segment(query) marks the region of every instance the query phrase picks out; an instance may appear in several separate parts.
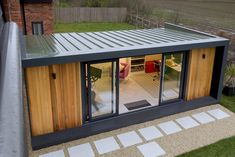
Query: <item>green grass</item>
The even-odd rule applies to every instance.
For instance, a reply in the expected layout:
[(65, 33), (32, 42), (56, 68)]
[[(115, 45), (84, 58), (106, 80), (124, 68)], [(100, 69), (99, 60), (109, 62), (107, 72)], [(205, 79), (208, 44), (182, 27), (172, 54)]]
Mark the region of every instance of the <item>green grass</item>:
[[(235, 157), (235, 136), (232, 137), (228, 138), (219, 141), (213, 144), (197, 149), (187, 153), (183, 154), (177, 157)], [(227, 96), (223, 95), (221, 99), (221, 100), (220, 104), (227, 108), (233, 112), (235, 112), (235, 96)]]
[(235, 1), (233, 0), (215, 0), (217, 1), (209, 0), (145, 0), (145, 3), (152, 7), (153, 11), (153, 17), (157, 18), (161, 18), (169, 22), (174, 22), (174, 20), (176, 13), (179, 13), (179, 22), (183, 24), (195, 26), (204, 26), (210, 25), (208, 26), (218, 27), (226, 29), (230, 29), (235, 30), (235, 8), (234, 10), (235, 5)]
[(68, 24), (58, 23), (54, 24), (54, 31), (55, 33), (62, 32), (88, 32), (103, 31), (120, 30), (122, 30), (135, 29), (136, 27), (132, 25), (130, 25), (126, 23), (116, 23), (103, 22), (99, 23), (72, 23)]
[(183, 154), (177, 157), (234, 157), (235, 155), (235, 136), (228, 138), (219, 141), (215, 143), (201, 148), (187, 153)]
[(235, 96), (227, 96), (223, 95), (220, 103), (222, 105), (228, 109), (233, 112), (235, 112)]

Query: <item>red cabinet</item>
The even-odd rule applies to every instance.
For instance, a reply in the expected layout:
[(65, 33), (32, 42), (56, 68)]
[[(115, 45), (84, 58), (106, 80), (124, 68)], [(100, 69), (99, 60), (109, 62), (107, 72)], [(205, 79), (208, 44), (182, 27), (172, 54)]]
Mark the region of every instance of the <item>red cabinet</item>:
[(145, 72), (148, 73), (155, 72), (156, 71), (155, 66), (155, 65), (154, 61), (146, 61), (145, 64)]

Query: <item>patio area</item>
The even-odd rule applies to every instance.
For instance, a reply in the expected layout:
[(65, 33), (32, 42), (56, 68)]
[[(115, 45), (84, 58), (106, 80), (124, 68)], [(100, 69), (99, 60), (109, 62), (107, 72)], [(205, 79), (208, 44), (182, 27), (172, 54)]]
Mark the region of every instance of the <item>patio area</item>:
[[(35, 151), (29, 150), (29, 157), (80, 157), (105, 156), (110, 157), (123, 156), (148, 157), (167, 156), (167, 157), (179, 155), (194, 149), (210, 144), (227, 137), (235, 135), (235, 114), (218, 104), (217, 104), (178, 114), (131, 126), (100, 134), (62, 144)], [(30, 146), (30, 137), (28, 137), (28, 146)]]

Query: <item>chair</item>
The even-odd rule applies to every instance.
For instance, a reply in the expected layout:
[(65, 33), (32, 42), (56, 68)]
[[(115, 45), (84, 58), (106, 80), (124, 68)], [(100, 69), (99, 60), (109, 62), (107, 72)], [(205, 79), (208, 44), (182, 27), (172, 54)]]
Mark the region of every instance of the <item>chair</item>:
[[(94, 67), (90, 66), (90, 77), (92, 86), (94, 86), (94, 83), (99, 79), (101, 79), (102, 73), (102, 69), (101, 69)], [(99, 109), (98, 104), (100, 103), (96, 102), (95, 97), (96, 99), (96, 94), (94, 90), (91, 90), (91, 103), (94, 107), (96, 110), (97, 112)], [(88, 88), (87, 91), (88, 93)]]
[(102, 70), (98, 68), (90, 66), (90, 74), (91, 82), (95, 82), (99, 79), (100, 79), (102, 74)]
[(155, 60), (154, 62), (154, 66), (155, 70), (157, 73), (157, 74), (153, 76), (153, 81), (154, 81), (158, 78), (159, 78), (161, 71), (161, 60)]
[(127, 63), (120, 63), (123, 67), (124, 65), (124, 69), (119, 72), (119, 78), (124, 79), (129, 75), (130, 67), (131, 66)]

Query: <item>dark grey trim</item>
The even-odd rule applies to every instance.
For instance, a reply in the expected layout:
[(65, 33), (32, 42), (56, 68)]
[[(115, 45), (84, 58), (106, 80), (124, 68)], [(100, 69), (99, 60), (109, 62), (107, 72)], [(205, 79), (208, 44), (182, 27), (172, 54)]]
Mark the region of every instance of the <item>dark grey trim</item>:
[[(215, 47), (227, 45), (230, 41), (226, 39), (222, 39), (224, 40), (217, 41), (198, 43), (189, 44), (177, 45), (166, 46), (151, 48), (142, 48), (138, 49), (122, 50), (112, 50), (105, 52), (100, 51), (100, 50), (95, 53), (91, 53), (75, 55), (65, 56), (67, 55), (61, 56), (57, 56), (41, 58), (27, 59), (23, 59), (22, 62), (23, 67), (30, 67), (46, 65), (59, 64), (67, 63), (72, 62), (82, 62), (100, 60), (110, 59), (117, 58), (122, 58), (130, 56), (134, 56), (152, 54), (156, 54), (156, 52), (161, 52), (163, 53), (168, 52), (179, 51), (190, 50), (196, 48), (202, 48)], [(25, 52), (22, 53), (26, 54)]]
[(6, 22), (6, 19), (3, 5), (3, 1), (0, 1), (0, 13), (1, 11), (0, 16), (2, 16), (3, 22)]
[(120, 80), (119, 75), (119, 64), (120, 62), (118, 58), (116, 61), (116, 76), (115, 80), (116, 80), (115, 84), (116, 92), (116, 113), (119, 114), (119, 91), (120, 83), (119, 85)]
[(4, 17), (2, 10), (3, 6), (2, 8), (2, 2), (0, 2), (0, 35), (1, 37), (2, 30), (5, 22)]
[(184, 86), (186, 86), (187, 80), (186, 82), (185, 78), (187, 74), (187, 73), (186, 69), (187, 71), (186, 63), (188, 62), (187, 60), (188, 58), (186, 57), (189, 52), (190, 51), (186, 51), (182, 53), (183, 57), (183, 58), (181, 66), (180, 83), (179, 92), (180, 90), (179, 94), (179, 98), (182, 99), (184, 98), (184, 92), (185, 94)]
[(82, 106), (82, 113), (83, 121), (82, 119), (83, 123), (82, 123), (83, 125), (86, 121), (88, 115), (86, 114), (88, 113), (87, 108), (87, 98), (86, 93), (87, 95), (86, 89), (87, 91), (86, 86), (86, 72), (85, 67), (86, 69), (86, 64), (84, 63), (80, 63), (80, 69), (81, 73), (80, 71), (81, 77), (81, 90)]
[(185, 53), (185, 58), (184, 69), (183, 80), (182, 95), (182, 99), (185, 100), (186, 100), (186, 91), (187, 93), (186, 89), (187, 85), (188, 73), (189, 59), (189, 55), (190, 51), (186, 52)]
[(228, 45), (224, 45), (226, 46), (216, 47), (216, 50), (214, 62), (213, 72), (211, 86), (211, 90), (210, 92), (211, 96), (212, 96), (218, 100), (220, 100), (222, 94), (223, 82), (224, 78), (224, 74), (226, 66), (228, 50)]
[(21, 9), (23, 16), (22, 14), (23, 22), (23, 26), (24, 34), (27, 35), (26, 21), (25, 10), (24, 4), (25, 5), (23, 2), (21, 5)]
[(191, 101), (185, 102), (187, 101), (181, 101), (161, 106), (157, 106), (148, 108), (141, 110), (135, 111), (125, 114), (117, 115), (119, 116), (109, 118), (102, 120), (84, 124), (84, 126), (65, 130), (57, 132), (39, 136), (35, 137), (32, 137), (32, 148), (35, 150), (39, 149), (53, 145), (62, 143), (81, 138), (100, 133), (131, 125), (140, 123), (158, 118), (194, 109), (212, 104), (218, 103), (218, 100), (215, 99), (211, 97), (204, 97), (199, 99)]
[[(116, 108), (115, 113), (112, 113), (99, 116), (95, 117), (92, 117), (91, 106), (91, 80), (89, 79), (90, 77), (90, 68), (89, 68), (91, 64), (95, 64), (108, 62), (112, 62), (113, 65), (115, 61), (115, 69), (120, 69), (117, 63), (119, 62), (118, 59), (114, 59), (110, 60), (101, 60), (89, 62), (84, 63), (89, 67), (87, 68), (88, 76), (88, 99), (86, 95), (85, 94), (85, 99), (88, 100), (88, 111), (85, 112), (85, 115), (89, 114), (88, 115), (89, 119), (84, 119), (90, 122), (100, 120), (111, 117), (119, 115), (118, 114), (118, 110), (119, 104), (118, 98), (119, 100), (119, 89), (116, 88), (116, 93), (115, 98), (116, 96), (116, 103), (115, 101)], [(117, 75), (117, 70), (116, 70), (115, 79), (116, 81), (118, 76), (119, 78), (119, 72)], [(86, 106), (86, 101), (84, 105), (83, 103), (83, 106)], [(84, 81), (83, 86), (85, 86), (85, 82)], [(84, 75), (86, 75), (86, 73), (81, 74)], [(82, 70), (85, 71), (87, 71), (86, 70)], [(117, 84), (117, 82), (114, 83)], [(84, 93), (86, 92), (81, 92)], [(113, 83), (113, 81), (111, 82)], [(113, 88), (113, 84), (112, 85)]]
[(163, 83), (163, 78), (165, 69), (164, 65), (165, 61), (165, 57), (164, 54), (162, 54), (161, 65), (160, 80), (159, 96), (159, 104), (163, 103), (162, 102), (162, 97)]
[(182, 26), (170, 23), (165, 23), (165, 28), (172, 29), (172, 30), (176, 30), (190, 33), (195, 33), (196, 34), (203, 35), (211, 37), (216, 37), (214, 38), (219, 37), (217, 36), (203, 32), (196, 30), (192, 29)]
[[(159, 100), (159, 104), (162, 105), (169, 104), (167, 103), (174, 102), (180, 100), (184, 98), (183, 96), (184, 92), (185, 92), (184, 87), (186, 83), (185, 82), (185, 74), (187, 74), (188, 73), (184, 70), (187, 70), (186, 65), (187, 62), (186, 59), (189, 59), (185, 56), (190, 52), (185, 50), (186, 51), (172, 52), (168, 52), (164, 54), (162, 54), (161, 74), (160, 79), (160, 83)], [(171, 54), (178, 54), (176, 53), (184, 55), (183, 56), (183, 58), (181, 67), (180, 80), (179, 93), (179, 97), (174, 99), (168, 100), (163, 101), (162, 98), (162, 92), (164, 88), (164, 82), (163, 84), (164, 80), (165, 70), (166, 55)]]
[(228, 51), (229, 44), (228, 42), (225, 46), (223, 52), (222, 50), (223, 54), (222, 65), (220, 73), (221, 74), (219, 80), (221, 81), (219, 82), (218, 95), (217, 100), (220, 100), (222, 94), (223, 84), (224, 78), (224, 74), (226, 66), (227, 61)]
[(0, 44), (0, 77), (1, 75), (0, 82), (0, 157), (27, 157), (27, 146), (25, 142), (24, 113), (23, 101), (22, 90), (22, 77), (21, 64), (19, 34), (19, 30), (16, 23), (11, 22), (4, 25), (4, 26)]

